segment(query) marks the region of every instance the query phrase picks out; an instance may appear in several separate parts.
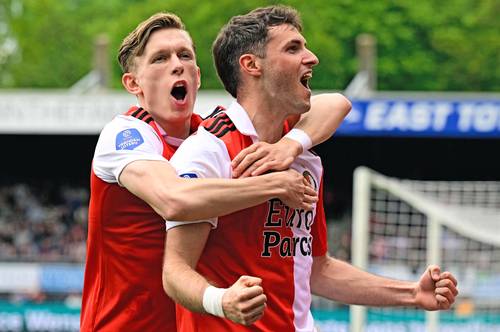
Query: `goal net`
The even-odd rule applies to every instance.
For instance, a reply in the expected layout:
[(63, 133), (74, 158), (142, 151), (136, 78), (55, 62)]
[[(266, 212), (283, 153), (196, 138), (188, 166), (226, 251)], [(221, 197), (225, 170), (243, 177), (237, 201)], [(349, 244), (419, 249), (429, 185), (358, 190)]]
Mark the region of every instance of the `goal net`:
[(451, 310), (440, 312), (426, 312), (414, 309), (388, 308), (380, 309), (351, 306), (350, 327), (351, 332), (370, 331), (476, 331), (500, 331), (500, 182), (480, 181), (418, 181), (389, 178), (364, 167), (355, 170), (353, 206), (352, 261), (354, 265), (376, 274), (398, 279), (417, 280), (428, 264), (439, 264), (443, 270), (451, 271), (458, 278), (460, 295)]

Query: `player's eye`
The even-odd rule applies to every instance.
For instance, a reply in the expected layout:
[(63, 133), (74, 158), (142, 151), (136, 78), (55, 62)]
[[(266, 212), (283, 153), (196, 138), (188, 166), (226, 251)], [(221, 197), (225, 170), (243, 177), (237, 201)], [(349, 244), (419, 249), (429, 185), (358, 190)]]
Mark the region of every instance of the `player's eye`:
[(188, 51), (184, 51), (179, 54), (179, 58), (181, 59), (188, 60), (192, 59), (193, 57), (192, 53)]
[(152, 63), (159, 63), (164, 62), (167, 58), (167, 56), (162, 54), (155, 56), (152, 61)]
[(287, 46), (286, 51), (289, 53), (296, 53), (299, 49), (300, 48), (296, 45), (292, 45), (288, 47)]

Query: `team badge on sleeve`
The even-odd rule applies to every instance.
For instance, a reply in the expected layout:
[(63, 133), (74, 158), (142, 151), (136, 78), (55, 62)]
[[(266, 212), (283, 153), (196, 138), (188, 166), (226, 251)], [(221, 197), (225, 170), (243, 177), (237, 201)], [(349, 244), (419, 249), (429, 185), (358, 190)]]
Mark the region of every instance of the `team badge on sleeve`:
[(134, 128), (130, 128), (122, 131), (116, 135), (116, 150), (133, 150), (144, 142), (143, 138), (138, 130)]
[(186, 178), (198, 178), (197, 174), (193, 173), (182, 173), (184, 174), (180, 174), (179, 177)]

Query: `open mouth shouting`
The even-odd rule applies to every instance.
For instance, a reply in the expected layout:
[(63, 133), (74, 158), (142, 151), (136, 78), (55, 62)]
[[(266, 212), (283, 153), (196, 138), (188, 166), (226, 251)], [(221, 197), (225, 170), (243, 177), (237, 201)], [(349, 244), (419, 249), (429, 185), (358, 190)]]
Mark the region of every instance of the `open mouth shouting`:
[(186, 97), (188, 92), (187, 87), (187, 82), (185, 81), (177, 81), (173, 86), (170, 93), (171, 95), (174, 99), (176, 104), (179, 105), (183, 105), (186, 103), (187, 99)]
[(300, 79), (300, 83), (308, 90), (310, 90), (309, 83), (309, 82), (312, 77), (312, 72), (306, 72)]

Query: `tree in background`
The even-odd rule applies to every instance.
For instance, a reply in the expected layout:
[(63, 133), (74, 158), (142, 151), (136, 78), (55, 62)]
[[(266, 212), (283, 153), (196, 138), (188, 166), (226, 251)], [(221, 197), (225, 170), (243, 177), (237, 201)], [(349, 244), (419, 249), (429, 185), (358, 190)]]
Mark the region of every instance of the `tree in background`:
[[(356, 72), (355, 39), (359, 33), (372, 33), (378, 40), (378, 87), (382, 90), (431, 90), (500, 91), (499, 51), (500, 47), (500, 22), (496, 16), (500, 13), (500, 2), (496, 0), (425, 0), (418, 2), (407, 0), (385, 1), (351, 0), (311, 0), (307, 1), (287, 0), (281, 2), (295, 7), (301, 12), (309, 47), (321, 58), (312, 82), (313, 89), (344, 89)], [(69, 87), (91, 69), (93, 40), (99, 33), (105, 33), (110, 37), (111, 45), (110, 60), (113, 64), (113, 87), (120, 88), (120, 72), (116, 59), (116, 50), (122, 39), (141, 21), (157, 11), (172, 11), (183, 19), (196, 44), (199, 64), (202, 70), (203, 88), (220, 89), (221, 85), (213, 68), (211, 56), (211, 44), (220, 28), (233, 15), (244, 13), (256, 7), (268, 5), (276, 1), (247, 0), (243, 1), (225, 0), (211, 1), (177, 0), (0, 0), (0, 87)], [(15, 56), (6, 56), (4, 44), (8, 39), (17, 46)], [(12, 4), (23, 12), (12, 16)]]
[(12, 0), (4, 0), (0, 2), (0, 85), (6, 85), (12, 79), (9, 70), (8, 72), (9, 64), (15, 59), (14, 55), (16, 54), (18, 48), (15, 37), (13, 37), (9, 23), (12, 16), (20, 15), (20, 2)]

